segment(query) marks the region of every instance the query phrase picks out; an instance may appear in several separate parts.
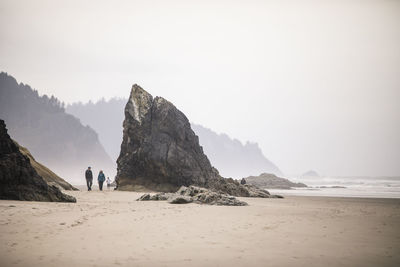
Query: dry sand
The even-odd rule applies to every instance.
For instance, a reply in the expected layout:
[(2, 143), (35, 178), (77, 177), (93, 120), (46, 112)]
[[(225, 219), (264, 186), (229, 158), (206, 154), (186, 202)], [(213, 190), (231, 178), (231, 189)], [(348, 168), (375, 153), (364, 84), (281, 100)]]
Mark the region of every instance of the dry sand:
[(210, 206), (194, 204), (174, 205), (163, 202), (136, 202), (141, 193), (107, 191), (69, 192), (77, 198), (77, 204), (6, 201), (0, 201), (1, 218), (0, 223), (0, 266), (248, 266), (400, 266), (400, 199), (376, 199), (309, 197), (288, 197), (284, 199), (243, 199), (250, 204), (246, 207), (232, 207)]

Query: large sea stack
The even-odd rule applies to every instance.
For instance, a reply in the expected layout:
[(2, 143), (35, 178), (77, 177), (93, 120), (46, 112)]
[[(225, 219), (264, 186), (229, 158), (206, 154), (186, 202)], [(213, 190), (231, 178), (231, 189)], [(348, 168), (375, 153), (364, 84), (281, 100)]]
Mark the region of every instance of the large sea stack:
[(7, 132), (6, 126), (4, 121), (0, 119), (0, 199), (36, 201), (72, 202), (76, 202), (75, 198), (62, 193), (56, 186), (49, 186), (46, 182), (37, 172), (30, 162), (29, 158), (21, 153), (18, 146), (10, 137)]
[(123, 125), (123, 139), (120, 156), (117, 161), (118, 168), (116, 181), (118, 190), (151, 191), (174, 192), (181, 186), (187, 186), (194, 185), (211, 189), (236, 196), (269, 197), (269, 193), (253, 186), (241, 185), (232, 179), (226, 179), (221, 177), (216, 169), (212, 167), (202, 148), (199, 144), (199, 140), (191, 128), (189, 121), (184, 114), (171, 103), (162, 97), (154, 97), (139, 86), (135, 84), (132, 88), (129, 100), (125, 108), (125, 119)]

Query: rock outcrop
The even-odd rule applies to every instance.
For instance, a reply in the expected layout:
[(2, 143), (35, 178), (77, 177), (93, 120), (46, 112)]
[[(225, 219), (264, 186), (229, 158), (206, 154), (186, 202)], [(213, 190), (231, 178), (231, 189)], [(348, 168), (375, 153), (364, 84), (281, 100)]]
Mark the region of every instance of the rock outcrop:
[(22, 154), (29, 158), (30, 162), (32, 166), (41, 177), (46, 181), (49, 186), (56, 186), (64, 190), (69, 190), (78, 191), (78, 189), (74, 187), (41, 163), (37, 162), (28, 149), (20, 145), (16, 142), (14, 141), (17, 146)]
[(36, 201), (74, 202), (76, 202), (75, 198), (62, 193), (57, 186), (49, 186), (46, 182), (37, 172), (31, 164), (29, 158), (21, 153), (18, 146), (16, 144), (10, 137), (7, 132), (6, 126), (4, 121), (0, 119), (0, 199)]
[(167, 201), (171, 204), (185, 204), (193, 202), (193, 198), (188, 196), (185, 196), (177, 195), (172, 197)]
[(135, 84), (132, 88), (129, 100), (125, 108), (125, 119), (123, 125), (123, 141), (121, 145), (121, 152), (117, 162), (118, 167), (116, 181), (118, 190), (151, 191), (174, 192), (181, 186), (187, 186), (194, 185), (235, 196), (260, 197), (270, 197), (269, 192), (250, 186), (244, 186), (233, 180), (222, 178), (216, 169), (212, 167), (202, 148), (199, 144), (199, 140), (191, 128), (189, 121), (183, 113), (176, 108), (173, 104), (161, 97), (153, 97), (139, 86)]
[(245, 180), (246, 184), (256, 186), (261, 188), (274, 189), (289, 189), (295, 187), (306, 187), (308, 186), (302, 183), (296, 183), (292, 182), (287, 179), (278, 177), (273, 174), (265, 173), (260, 174), (262, 175), (256, 176), (250, 176), (246, 178), (242, 178)]
[(222, 193), (215, 192), (215, 191), (204, 188), (193, 186), (185, 187), (187, 186), (183, 186), (175, 193), (158, 193), (153, 195), (147, 194), (142, 195), (137, 201), (163, 200), (167, 200), (170, 204), (183, 204), (192, 203), (213, 205), (224, 206), (244, 206), (248, 205), (247, 203), (239, 200), (232, 196)]

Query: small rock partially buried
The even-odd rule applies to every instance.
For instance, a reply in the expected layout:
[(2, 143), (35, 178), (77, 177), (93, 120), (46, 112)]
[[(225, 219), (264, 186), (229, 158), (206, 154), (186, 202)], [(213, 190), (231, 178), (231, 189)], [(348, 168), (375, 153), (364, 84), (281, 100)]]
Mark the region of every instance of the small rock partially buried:
[(173, 193), (158, 193), (156, 194), (151, 196), (150, 200), (157, 201), (157, 200), (162, 201), (168, 200), (168, 199), (176, 194)]
[(160, 200), (168, 200), (169, 203), (174, 204), (184, 204), (193, 202), (195, 203), (202, 204), (226, 206), (244, 206), (248, 205), (247, 203), (239, 200), (232, 196), (222, 193), (217, 192), (207, 189), (195, 186), (191, 186), (187, 187), (183, 186), (175, 193), (158, 193), (152, 196), (147, 193), (141, 196), (137, 201)]
[(147, 194), (143, 194), (139, 199), (136, 200), (139, 201), (145, 201), (150, 200), (150, 194), (146, 193)]
[(175, 194), (173, 193), (159, 193), (152, 195), (148, 194), (150, 193), (145, 193), (147, 194), (143, 194), (139, 199), (138, 197), (137, 201), (163, 201), (168, 200), (171, 196), (175, 196)]
[(174, 196), (173, 196), (169, 199), (168, 200), (169, 203), (174, 204), (185, 204), (193, 202), (193, 198), (188, 196), (184, 196), (176, 195)]

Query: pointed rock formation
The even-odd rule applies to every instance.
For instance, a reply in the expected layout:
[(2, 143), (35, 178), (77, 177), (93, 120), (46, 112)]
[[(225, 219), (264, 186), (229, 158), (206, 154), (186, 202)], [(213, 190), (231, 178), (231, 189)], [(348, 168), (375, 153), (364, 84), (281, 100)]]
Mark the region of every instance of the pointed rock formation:
[(202, 148), (199, 144), (199, 140), (191, 128), (189, 121), (183, 113), (176, 108), (173, 104), (161, 97), (153, 97), (139, 86), (134, 84), (125, 110), (125, 119), (123, 125), (123, 139), (120, 156), (117, 161), (118, 171), (116, 180), (118, 189), (122, 190), (175, 192), (181, 186), (187, 186), (194, 185), (211, 189), (232, 195), (239, 196), (270, 197), (269, 192), (250, 186), (244, 186), (233, 180), (222, 178), (216, 169), (212, 167)]
[(35, 201), (45, 201), (68, 202), (76, 202), (75, 198), (62, 193), (56, 186), (49, 186), (46, 182), (37, 172), (32, 166), (28, 157), (22, 154), (14, 141), (9, 137), (4, 121), (0, 119), (0, 199)]
[(218, 173), (212, 167), (199, 144), (198, 138), (191, 129), (188, 119), (174, 105), (163, 98), (159, 97), (154, 98), (138, 85), (134, 85), (129, 99), (125, 109), (124, 129), (120, 155), (117, 162), (118, 166), (117, 183), (119, 189), (130, 189), (134, 190), (149, 189), (160, 191), (175, 191), (182, 185), (188, 186), (192, 184), (205, 186), (208, 180), (218, 178)]

